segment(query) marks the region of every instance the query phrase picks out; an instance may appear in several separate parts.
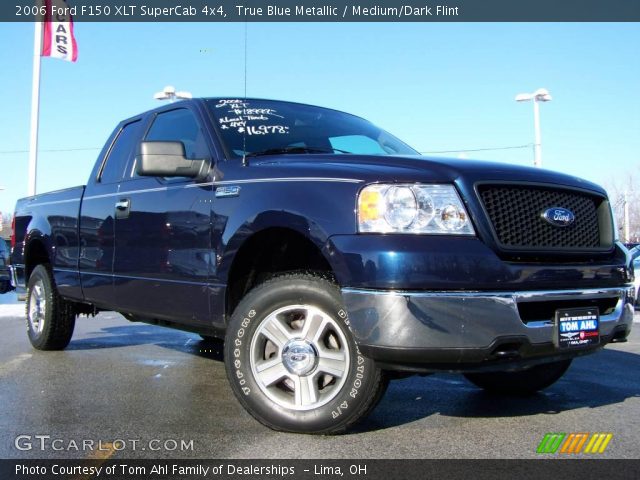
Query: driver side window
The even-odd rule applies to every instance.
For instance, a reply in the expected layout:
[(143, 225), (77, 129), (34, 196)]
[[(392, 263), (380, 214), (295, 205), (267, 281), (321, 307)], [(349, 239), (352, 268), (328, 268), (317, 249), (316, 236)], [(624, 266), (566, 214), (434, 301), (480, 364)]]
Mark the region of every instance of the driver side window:
[[(203, 132), (194, 114), (189, 110), (184, 108), (180, 108), (175, 110), (159, 113), (155, 118), (143, 141), (156, 141), (181, 142), (184, 146), (186, 159), (201, 159), (210, 157), (210, 152), (204, 137)], [(136, 170), (136, 163), (134, 160), (130, 173), (130, 177), (137, 177)]]

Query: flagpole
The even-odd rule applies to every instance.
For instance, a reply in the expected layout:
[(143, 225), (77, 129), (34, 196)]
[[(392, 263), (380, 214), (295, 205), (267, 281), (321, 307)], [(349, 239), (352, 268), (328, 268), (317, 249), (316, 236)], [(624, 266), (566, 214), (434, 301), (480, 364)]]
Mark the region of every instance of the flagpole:
[(32, 83), (31, 113), (30, 132), (29, 158), (28, 171), (28, 195), (32, 196), (36, 194), (37, 159), (39, 116), (40, 78), (41, 56), (42, 40), (43, 22), (36, 16), (34, 42), (33, 72)]

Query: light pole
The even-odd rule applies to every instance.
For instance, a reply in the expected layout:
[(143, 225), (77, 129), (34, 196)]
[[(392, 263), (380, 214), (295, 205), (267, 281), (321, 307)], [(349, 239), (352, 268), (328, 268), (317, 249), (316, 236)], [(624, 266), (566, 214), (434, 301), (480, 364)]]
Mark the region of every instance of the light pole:
[(630, 238), (629, 212), (628, 192), (625, 190), (623, 194), (624, 204), (624, 208), (623, 212), (624, 218), (624, 242), (629, 244)]
[(518, 102), (524, 102), (533, 100), (534, 114), (534, 128), (535, 132), (534, 155), (534, 167), (541, 167), (542, 163), (541, 144), (540, 121), (539, 107), (538, 102), (547, 102), (553, 100), (547, 89), (541, 88), (532, 93), (523, 93), (516, 95), (515, 100)]
[(170, 103), (172, 103), (177, 99), (191, 99), (193, 95), (189, 92), (184, 91), (180, 91), (176, 92), (175, 87), (171, 86), (167, 86), (162, 90), (164, 91), (154, 94), (154, 99), (159, 100), (169, 100)]

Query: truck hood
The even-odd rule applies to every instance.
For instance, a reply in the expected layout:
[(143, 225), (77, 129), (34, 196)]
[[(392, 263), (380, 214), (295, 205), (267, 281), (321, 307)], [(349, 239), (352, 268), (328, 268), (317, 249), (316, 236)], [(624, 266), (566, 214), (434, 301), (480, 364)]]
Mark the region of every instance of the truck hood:
[(513, 182), (523, 182), (545, 184), (554, 184), (589, 190), (605, 195), (604, 189), (598, 185), (575, 176), (560, 173), (549, 170), (504, 163), (420, 156), (399, 156), (314, 154), (312, 155), (283, 155), (260, 158), (250, 160), (250, 165), (260, 169), (265, 168), (264, 175), (289, 175), (356, 178), (368, 182), (417, 182), (456, 183), (470, 186), (480, 181)]

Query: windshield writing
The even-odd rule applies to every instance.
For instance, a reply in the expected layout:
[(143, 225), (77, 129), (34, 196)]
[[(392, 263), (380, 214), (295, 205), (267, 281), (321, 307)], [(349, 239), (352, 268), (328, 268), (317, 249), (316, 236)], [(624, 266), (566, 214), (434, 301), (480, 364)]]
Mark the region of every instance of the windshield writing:
[(265, 100), (241, 99), (211, 99), (208, 103), (228, 153), (233, 157), (284, 154), (307, 154), (318, 153), (392, 155), (401, 154), (415, 155), (417, 152), (390, 134), (361, 118), (338, 111), (294, 103)]

